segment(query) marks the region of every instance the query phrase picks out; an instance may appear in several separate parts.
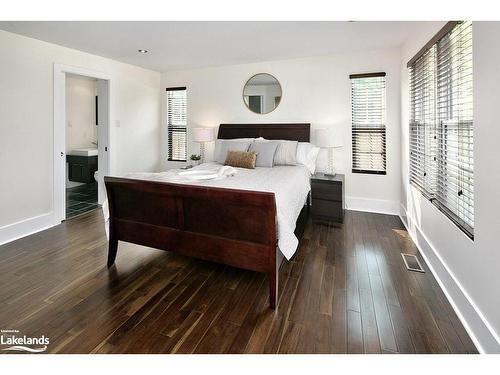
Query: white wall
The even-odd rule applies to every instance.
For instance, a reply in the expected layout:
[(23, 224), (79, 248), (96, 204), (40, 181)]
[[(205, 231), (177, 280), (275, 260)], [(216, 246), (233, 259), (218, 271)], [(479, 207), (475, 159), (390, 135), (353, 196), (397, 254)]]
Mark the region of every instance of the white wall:
[(2, 51), (0, 62), (0, 152), (0, 243), (20, 235), (23, 228), (39, 229), (53, 210), (53, 63), (82, 67), (107, 74), (111, 77), (111, 173), (123, 173), (129, 171), (153, 171), (158, 168), (160, 151), (160, 77), (159, 73), (11, 33), (0, 31), (0, 44)]
[(443, 26), (445, 22), (430, 22), (417, 31), (404, 45), (402, 51), (401, 79), (402, 113), (402, 141), (401, 145), (402, 167), (401, 180), (402, 214), (423, 254), (427, 259), (481, 350), (488, 352), (500, 352), (500, 343), (498, 336), (500, 329), (500, 247), (497, 236), (500, 225), (499, 213), (500, 209), (500, 175), (497, 170), (500, 153), (497, 143), (500, 138), (500, 128), (497, 120), (500, 115), (498, 96), (494, 94), (500, 84), (500, 51), (498, 47), (500, 39), (500, 23), (473, 22), (474, 105), (475, 225), (475, 240), (471, 240), (409, 184), (408, 169), (408, 98), (409, 84), (406, 62)]
[[(350, 208), (387, 212), (399, 212), (400, 190), (400, 124), (400, 52), (397, 48), (389, 50), (368, 51), (320, 57), (278, 61), (191, 70), (168, 72), (162, 75), (162, 89), (175, 86), (186, 86), (188, 101), (188, 124), (190, 128), (202, 126), (216, 127), (222, 123), (311, 122), (312, 128), (335, 127), (343, 135), (345, 147), (335, 153), (337, 171), (346, 174), (346, 187), (347, 203)], [(385, 71), (387, 76), (387, 176), (351, 174), (351, 129), (350, 84), (349, 73)], [(244, 104), (242, 96), (243, 87), (250, 77), (261, 72), (270, 73), (278, 79), (282, 87), (282, 99), (277, 109), (266, 115), (252, 113)], [(164, 146), (162, 154), (165, 168), (179, 165), (166, 162), (168, 152)], [(326, 166), (326, 151), (320, 155), (319, 168), (324, 170)], [(188, 155), (199, 151), (198, 144), (188, 143)], [(163, 129), (163, 144), (166, 145), (166, 128), (164, 124)], [(210, 156), (214, 145), (207, 145), (207, 156)]]
[(95, 148), (96, 146), (92, 142), (97, 142), (97, 127), (95, 123), (95, 112), (96, 80), (91, 78), (72, 74), (66, 74), (66, 153), (78, 148)]

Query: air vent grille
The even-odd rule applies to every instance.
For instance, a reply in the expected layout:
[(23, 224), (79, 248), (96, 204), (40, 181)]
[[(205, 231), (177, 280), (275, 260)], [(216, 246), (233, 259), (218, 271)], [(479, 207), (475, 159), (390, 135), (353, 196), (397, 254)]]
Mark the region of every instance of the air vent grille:
[(401, 253), (401, 255), (405, 264), (406, 268), (411, 271), (425, 273), (425, 271), (422, 266), (420, 262), (416, 256), (412, 254), (409, 254)]

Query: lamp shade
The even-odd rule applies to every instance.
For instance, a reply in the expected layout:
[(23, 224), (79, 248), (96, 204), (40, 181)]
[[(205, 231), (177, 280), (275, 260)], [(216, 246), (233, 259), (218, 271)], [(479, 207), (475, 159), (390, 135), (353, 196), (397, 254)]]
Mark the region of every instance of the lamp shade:
[(206, 127), (203, 127), (199, 128), (194, 128), (193, 131), (193, 140), (196, 142), (210, 142), (214, 140), (214, 129), (212, 128)]
[(343, 140), (341, 136), (336, 132), (332, 129), (317, 129), (315, 132), (315, 139), (316, 137), (315, 145), (321, 148), (329, 148), (333, 147), (335, 148), (339, 147), (343, 147)]

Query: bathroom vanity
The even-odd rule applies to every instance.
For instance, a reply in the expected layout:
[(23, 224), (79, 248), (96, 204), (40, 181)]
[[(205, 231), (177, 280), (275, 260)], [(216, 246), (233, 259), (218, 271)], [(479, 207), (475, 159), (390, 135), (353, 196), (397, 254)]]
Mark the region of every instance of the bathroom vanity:
[(73, 150), (66, 156), (66, 160), (68, 164), (68, 177), (69, 181), (85, 183), (90, 183), (94, 182), (94, 174), (98, 168), (98, 161), (97, 150), (89, 149), (80, 149), (78, 150)]

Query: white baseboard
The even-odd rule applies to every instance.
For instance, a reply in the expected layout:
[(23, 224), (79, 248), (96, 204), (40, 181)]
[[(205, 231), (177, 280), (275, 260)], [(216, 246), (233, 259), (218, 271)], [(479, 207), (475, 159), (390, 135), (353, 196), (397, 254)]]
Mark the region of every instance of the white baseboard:
[(492, 327), (445, 262), (420, 228), (408, 215), (403, 205), (401, 203), (400, 212), (400, 217), (408, 232), (417, 246), (420, 252), (457, 315), (467, 331), (480, 353), (500, 353), (500, 339)]
[(34, 217), (1, 227), (0, 228), (0, 245), (7, 243), (26, 236), (43, 230), (49, 228), (53, 226), (53, 216), (51, 212)]
[(346, 209), (350, 210), (370, 212), (386, 214), (395, 215), (399, 215), (400, 211), (400, 204), (398, 201), (394, 201), (353, 197), (346, 196)]

